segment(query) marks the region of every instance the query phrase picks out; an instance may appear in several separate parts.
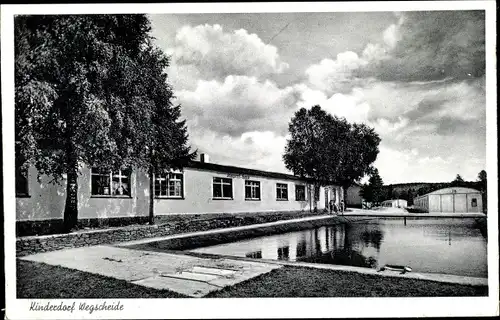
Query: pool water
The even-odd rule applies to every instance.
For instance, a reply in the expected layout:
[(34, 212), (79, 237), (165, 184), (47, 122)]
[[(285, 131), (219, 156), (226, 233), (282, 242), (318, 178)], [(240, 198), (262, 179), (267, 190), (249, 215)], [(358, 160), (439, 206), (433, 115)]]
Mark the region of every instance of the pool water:
[(331, 225), (300, 231), (249, 239), (190, 250), (199, 253), (221, 254), (244, 257), (343, 265), (371, 268), (377, 268), (386, 264), (410, 266), (414, 272), (440, 273), (487, 278), (487, 242), (485, 237), (475, 225), (474, 219), (412, 219), (392, 218), (390, 219), (373, 219), (348, 225)]

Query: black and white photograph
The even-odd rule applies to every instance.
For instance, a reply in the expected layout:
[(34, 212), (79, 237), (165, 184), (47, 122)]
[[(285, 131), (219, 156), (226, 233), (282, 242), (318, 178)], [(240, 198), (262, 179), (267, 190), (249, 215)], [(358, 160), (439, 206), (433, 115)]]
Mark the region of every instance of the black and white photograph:
[(1, 5), (2, 127), (6, 317), (12, 319), (306, 318), (499, 316), (496, 67), (496, 3), (492, 1), (447, 1), (381, 2), (309, 2)]

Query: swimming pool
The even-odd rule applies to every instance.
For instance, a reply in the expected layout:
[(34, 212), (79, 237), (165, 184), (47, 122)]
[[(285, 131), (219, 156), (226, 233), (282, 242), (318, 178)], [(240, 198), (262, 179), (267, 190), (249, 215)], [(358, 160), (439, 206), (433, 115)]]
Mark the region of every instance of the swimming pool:
[(426, 219), (378, 218), (350, 224), (327, 225), (310, 229), (260, 237), (204, 247), (189, 250), (198, 253), (218, 254), (243, 257), (344, 265), (372, 268), (377, 268), (387, 264), (410, 266), (416, 272), (440, 273), (487, 278), (487, 240), (477, 227), (474, 219), (449, 218)]

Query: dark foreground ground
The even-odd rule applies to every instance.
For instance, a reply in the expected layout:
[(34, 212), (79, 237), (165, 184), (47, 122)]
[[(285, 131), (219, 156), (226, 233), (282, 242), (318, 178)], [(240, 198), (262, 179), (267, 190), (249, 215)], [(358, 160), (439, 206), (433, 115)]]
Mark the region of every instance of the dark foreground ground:
[[(479, 287), (420, 280), (383, 277), (356, 273), (287, 266), (225, 289), (209, 294), (207, 298), (260, 297), (411, 297), (488, 296), (488, 286)], [(132, 284), (125, 281), (65, 268), (27, 261), (17, 260), (17, 298), (177, 298), (185, 298), (185, 296), (166, 290), (157, 290)]]

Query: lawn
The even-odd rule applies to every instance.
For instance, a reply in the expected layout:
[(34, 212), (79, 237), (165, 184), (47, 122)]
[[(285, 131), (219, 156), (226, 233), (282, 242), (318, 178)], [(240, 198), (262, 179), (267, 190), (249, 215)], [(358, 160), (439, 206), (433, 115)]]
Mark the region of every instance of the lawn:
[[(206, 298), (249, 297), (412, 297), (435, 296), (486, 296), (488, 292), (488, 287), (478, 287), (454, 284), (447, 284), (429, 281), (409, 279), (383, 277), (349, 272), (286, 266), (234, 286), (209, 294)], [(124, 281), (56, 266), (52, 266), (40, 263), (17, 260), (17, 298), (179, 298), (184, 296), (168, 290), (158, 290), (135, 285)]]

